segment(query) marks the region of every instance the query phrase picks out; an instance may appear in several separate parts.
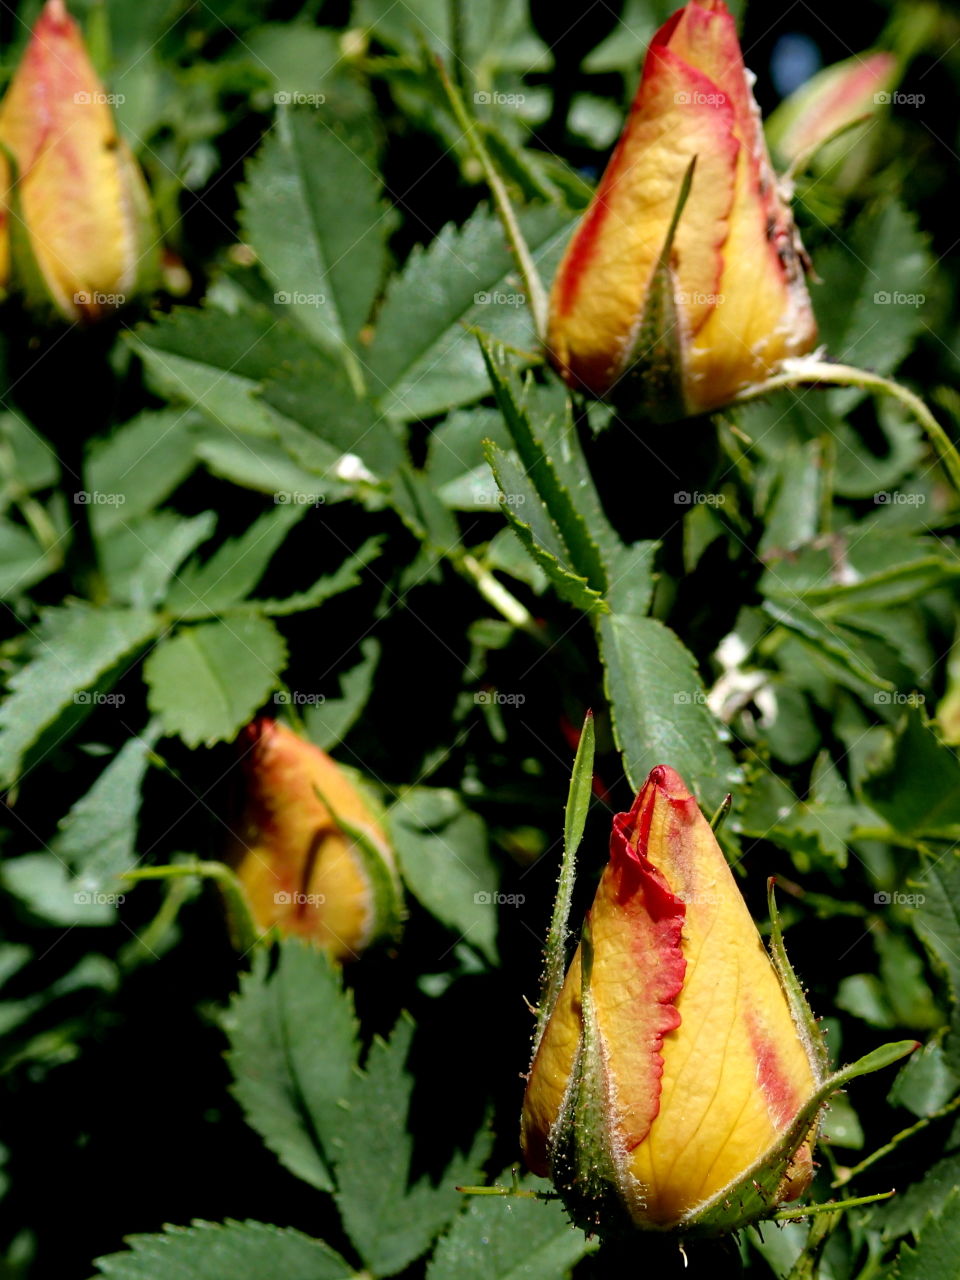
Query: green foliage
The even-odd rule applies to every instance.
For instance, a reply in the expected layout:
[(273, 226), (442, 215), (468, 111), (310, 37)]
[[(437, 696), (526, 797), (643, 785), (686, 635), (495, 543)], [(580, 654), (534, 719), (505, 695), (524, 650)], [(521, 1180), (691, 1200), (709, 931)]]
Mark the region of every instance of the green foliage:
[[(916, 1038), (927, 1042), (893, 1078), (831, 1100), (812, 1200), (897, 1186), (894, 1200), (769, 1233), (743, 1250), (744, 1275), (843, 1279), (956, 1275), (960, 1065), (960, 770), (956, 750), (960, 503), (922, 428), (898, 401), (876, 405), (862, 388), (795, 388), (703, 419), (660, 426), (572, 393), (545, 360), (523, 271), (435, 65), (439, 56), (500, 176), (547, 290), (617, 134), (653, 30), (676, 6), (651, 0), (587, 7), (573, 28), (542, 3), (355, 0), (351, 6), (235, 0), (214, 7), (77, 0), (72, 7), (151, 187), (166, 250), (162, 289), (96, 326), (52, 327), (11, 299), (0, 347), (0, 598), (6, 604), (0, 650), (0, 778), (7, 806), (0, 871), (0, 1071), (11, 1092), (0, 1162), (0, 1274), (7, 1280), (99, 1274), (120, 1280), (559, 1279), (618, 1273), (553, 1202), (522, 1194), (462, 1197), (458, 1185), (487, 1182), (517, 1153), (517, 1116), (557, 866), (567, 857), (547, 955), (547, 1006), (561, 983), (570, 941), (606, 857), (610, 823), (657, 763), (677, 768), (709, 816), (734, 792), (720, 838), (760, 913), (764, 877), (777, 875), (792, 958), (837, 1060), (888, 1069)], [(880, 105), (839, 164), (797, 176), (799, 224), (817, 274), (810, 284), (826, 358), (901, 377), (930, 403), (950, 438), (957, 435), (953, 165), (940, 112), (956, 85), (955, 33), (942, 7), (908, 15), (872, 0), (857, 21), (897, 55), (904, 86), (929, 100)], [(280, 718), (354, 772), (386, 835), (406, 899), (406, 928), (341, 969), (304, 941), (250, 934), (235, 952), (223, 904), (238, 887), (220, 860), (242, 840), (244, 727), (259, 716)], [(778, 21), (758, 42), (760, 8), (747, 15), (748, 63), (792, 31), (823, 43), (823, 5)], [(12, 72), (39, 4), (12, 6), (6, 69)], [(705, 1241), (686, 1274), (715, 1275), (723, 1246)], [(294, 851), (305, 891), (315, 848)], [(376, 854), (393, 915), (399, 888)], [(656, 1271), (657, 1241), (636, 1245)]]

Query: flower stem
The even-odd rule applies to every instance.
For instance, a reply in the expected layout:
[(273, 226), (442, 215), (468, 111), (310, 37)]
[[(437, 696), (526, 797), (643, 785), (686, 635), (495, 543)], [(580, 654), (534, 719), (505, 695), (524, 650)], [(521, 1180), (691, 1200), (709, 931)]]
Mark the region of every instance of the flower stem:
[(527, 242), (520, 228), (506, 187), (494, 165), (475, 122), (468, 113), (461, 94), (453, 82), (442, 61), (438, 58), (437, 65), (440, 78), (454, 116), (481, 167), (508, 240), (516, 258), (527, 294), (537, 336), (541, 343), (546, 340), (548, 309), (547, 294)]
[(956, 489), (960, 492), (960, 456), (944, 430), (922, 399), (906, 387), (892, 380), (859, 368), (810, 357), (802, 357), (783, 361), (783, 372), (746, 390), (738, 396), (738, 402), (750, 401), (776, 390), (807, 384), (825, 384), (866, 389), (887, 395), (897, 400), (910, 411), (925, 430), (943, 466)]

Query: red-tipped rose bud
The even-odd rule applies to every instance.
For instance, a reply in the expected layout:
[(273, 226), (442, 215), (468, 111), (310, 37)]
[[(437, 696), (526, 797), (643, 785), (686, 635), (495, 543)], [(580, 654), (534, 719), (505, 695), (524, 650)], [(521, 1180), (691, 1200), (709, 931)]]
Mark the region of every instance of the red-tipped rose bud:
[(35, 304), (51, 304), (67, 320), (93, 320), (130, 300), (153, 271), (156, 243), (148, 194), (141, 171), (115, 126), (111, 96), (106, 92), (91, 63), (78, 28), (60, 0), (47, 0), (0, 108), (0, 142), (13, 164), (2, 185), (9, 186), (7, 212), (12, 276)]
[(789, 994), (768, 957), (713, 832), (680, 777), (667, 766), (654, 768), (630, 812), (614, 817), (609, 864), (603, 874), (578, 948), (536, 1051), (524, 1100), (521, 1141), (531, 1170), (553, 1178), (575, 1220), (588, 1229), (608, 1230), (612, 1225), (693, 1232), (732, 1229), (801, 1194), (812, 1175), (811, 1148), (822, 1069), (822, 1049), (797, 993)]
[(392, 851), (370, 804), (344, 770), (324, 752), (283, 725), (265, 717), (251, 724), (243, 735), (246, 803), (231, 862), (246, 893), (255, 923), (265, 931), (275, 927), (282, 934), (303, 936), (342, 959), (353, 958), (378, 938), (395, 933), (400, 917), (400, 893)]
[(732, 17), (721, 0), (702, 0), (683, 7), (653, 36), (629, 118), (595, 195), (566, 252), (552, 289), (548, 341), (551, 358), (567, 383), (593, 394), (638, 402), (653, 417), (666, 420), (718, 408), (774, 372), (785, 358), (804, 354), (814, 346), (816, 334), (796, 231), (772, 170)]

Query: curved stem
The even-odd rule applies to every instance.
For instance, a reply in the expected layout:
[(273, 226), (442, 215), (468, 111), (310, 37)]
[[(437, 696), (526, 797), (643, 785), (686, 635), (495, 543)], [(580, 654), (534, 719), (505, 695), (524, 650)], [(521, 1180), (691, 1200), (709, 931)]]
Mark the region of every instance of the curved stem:
[(548, 308), (547, 294), (530, 250), (516, 217), (506, 186), (495, 168), (475, 122), (468, 113), (462, 97), (441, 61), (437, 59), (438, 72), (454, 116), (483, 172), (511, 247), (515, 255), (527, 294), (537, 336), (542, 344), (546, 339)]
[(523, 604), (486, 568), (472, 555), (466, 553), (459, 556), (451, 557), (451, 563), (473, 582), (484, 599), (496, 609), (506, 621), (515, 627), (526, 632), (542, 642), (543, 636), (533, 617)]
[(783, 372), (741, 393), (736, 402), (746, 402), (778, 390), (805, 384), (824, 384), (859, 388), (876, 391), (896, 399), (910, 411), (925, 430), (954, 486), (960, 493), (960, 456), (944, 430), (922, 399), (902, 384), (868, 371), (811, 357), (804, 357), (783, 361)]

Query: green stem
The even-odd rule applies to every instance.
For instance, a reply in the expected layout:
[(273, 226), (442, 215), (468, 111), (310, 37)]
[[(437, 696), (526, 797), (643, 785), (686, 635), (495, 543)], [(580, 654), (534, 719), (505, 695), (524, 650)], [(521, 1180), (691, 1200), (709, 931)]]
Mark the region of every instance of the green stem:
[(546, 342), (548, 311), (548, 297), (526, 240), (519, 226), (506, 186), (495, 168), (474, 121), (468, 113), (461, 94), (452, 81), (441, 61), (437, 59), (438, 72), (451, 109), (481, 168), (492, 195), (507, 238), (516, 257), (525, 288), (537, 335), (541, 343)]
[(495, 576), (468, 552), (451, 558), (451, 563), (474, 583), (482, 597), (500, 613), (503, 618), (513, 626), (531, 635), (542, 643), (544, 639), (543, 633), (528, 610)]
[(852, 1168), (845, 1170), (832, 1184), (835, 1188), (844, 1185), (887, 1155), (893, 1152), (901, 1143), (927, 1127), (932, 1123), (948, 1115), (960, 1106), (960, 1094), (958, 1096), (930, 1116), (924, 1117), (914, 1124), (896, 1134), (890, 1141)]
[(160, 866), (138, 868), (122, 874), (122, 879), (134, 882), (171, 879), (182, 876), (197, 876), (215, 881), (223, 894), (226, 903), (232, 941), (236, 949), (242, 953), (246, 953), (261, 940), (261, 935), (252, 917), (246, 893), (234, 872), (224, 863), (193, 858), (180, 863)]
[(745, 391), (738, 396), (738, 402), (750, 401), (776, 390), (807, 384), (824, 384), (872, 390), (896, 399), (911, 412), (925, 430), (954, 486), (960, 493), (960, 455), (939, 423), (921, 398), (900, 383), (852, 366), (831, 363), (810, 356), (783, 361), (783, 372)]
[(782, 1209), (771, 1215), (773, 1221), (792, 1221), (805, 1217), (834, 1212), (887, 1200), (895, 1194), (895, 1189), (890, 1191), (862, 1197), (857, 1197), (841, 1201), (831, 1202), (802, 1207)]

